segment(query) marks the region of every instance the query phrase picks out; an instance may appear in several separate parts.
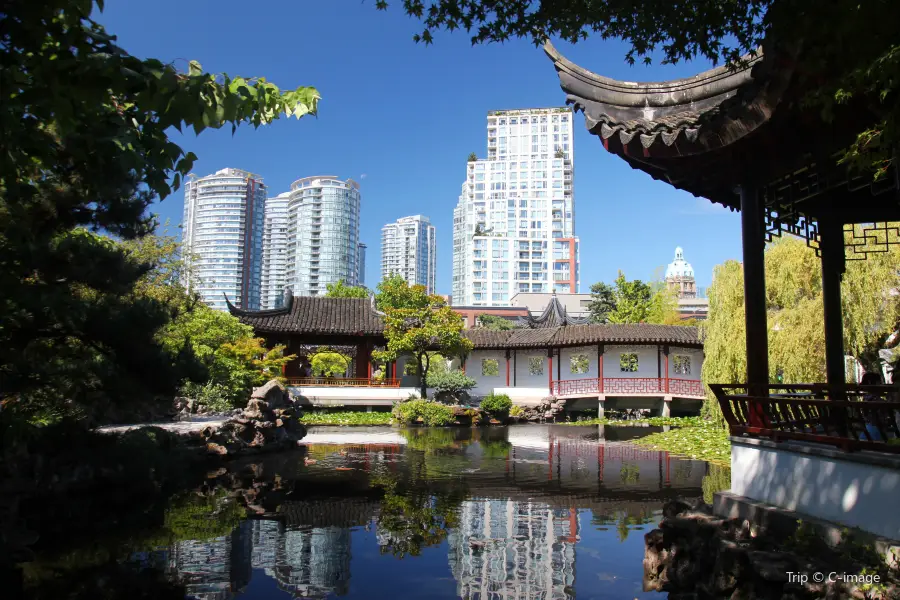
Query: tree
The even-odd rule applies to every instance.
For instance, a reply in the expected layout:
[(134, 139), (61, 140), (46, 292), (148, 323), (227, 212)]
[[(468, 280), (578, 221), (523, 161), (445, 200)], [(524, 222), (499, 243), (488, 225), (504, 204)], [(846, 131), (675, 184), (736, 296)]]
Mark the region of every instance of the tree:
[[(624, 58), (631, 64), (639, 60), (649, 65), (652, 55), (661, 50), (664, 64), (699, 59), (737, 64), (745, 53), (755, 54), (764, 40), (801, 47), (802, 69), (798, 70), (801, 88), (810, 90), (804, 100), (815, 103), (827, 121), (837, 105), (853, 103), (858, 109), (861, 105), (876, 115), (876, 123), (861, 128), (854, 142), (845, 149), (843, 159), (859, 169), (871, 170), (876, 178), (884, 176), (897, 158), (896, 147), (900, 132), (900, 8), (896, 2), (841, 0), (824, 3), (813, 0), (746, 0), (739, 2), (723, 0), (649, 0), (639, 3), (617, 0), (586, 2), (582, 0), (467, 0), (447, 1), (402, 0), (405, 12), (423, 21), (424, 29), (412, 38), (430, 45), (434, 31), (464, 29), (471, 34), (471, 43), (503, 42), (514, 37), (530, 38), (536, 45), (555, 35), (575, 44), (594, 33), (604, 39), (619, 38), (629, 45)], [(387, 9), (388, 0), (376, 0), (377, 9)]]
[(477, 321), (480, 327), (495, 331), (505, 331), (517, 328), (516, 323), (502, 317), (485, 313), (477, 316)]
[[(824, 334), (820, 260), (804, 241), (794, 238), (783, 238), (767, 246), (765, 257), (769, 360), (769, 378), (771, 382), (793, 383), (825, 380)], [(900, 248), (893, 247), (888, 253), (871, 253), (866, 261), (848, 261), (842, 284), (842, 301), (845, 351), (862, 362), (867, 370), (880, 370), (881, 364), (871, 360), (900, 321), (900, 299), (892, 291), (900, 288)], [(713, 283), (709, 290), (710, 307), (708, 320), (701, 324), (704, 336), (704, 353), (703, 378), (705, 382), (740, 383), (746, 380), (746, 365), (743, 276), (741, 263), (729, 261), (715, 268)], [(721, 420), (718, 404), (710, 392), (703, 413)]]
[(607, 315), (607, 322), (612, 323), (642, 323), (647, 321), (650, 308), (651, 294), (649, 286), (640, 280), (627, 281), (621, 270), (615, 282), (615, 309)]
[(310, 366), (313, 374), (317, 376), (332, 377), (345, 374), (351, 361), (351, 357), (326, 348), (322, 348), (314, 355), (310, 358)]
[(339, 282), (326, 284), (326, 297), (337, 298), (365, 298), (369, 297), (369, 290), (364, 286), (350, 286), (345, 284), (343, 280), (337, 281)]
[(652, 293), (648, 307), (646, 323), (669, 325), (685, 325), (689, 323), (681, 319), (678, 310), (678, 301), (676, 293), (667, 287), (664, 285), (659, 285), (651, 284)]
[(591, 301), (588, 307), (590, 315), (591, 322), (596, 323), (607, 323), (609, 314), (616, 310), (615, 288), (603, 282), (597, 282), (591, 286)]
[(4, 98), (0, 108), (0, 312), (0, 399), (7, 407), (40, 404), (50, 398), (85, 406), (103, 399), (169, 395), (181, 378), (169, 355), (154, 338), (170, 314), (164, 300), (135, 292), (135, 285), (151, 268), (117, 244), (92, 233), (98, 230), (128, 241), (151, 232), (157, 224), (147, 210), (151, 203), (177, 189), (197, 158), (167, 138), (170, 128), (192, 128), (198, 134), (205, 129), (247, 123), (258, 126), (284, 116), (300, 117), (315, 111), (320, 94), (310, 86), (284, 92), (265, 80), (207, 74), (197, 62), (189, 62), (186, 73), (155, 59), (137, 59), (116, 44), (116, 39), (91, 19), (92, 0), (5, 1), (0, 38), (0, 86)]
[(376, 360), (393, 361), (403, 355), (412, 355), (418, 368), (421, 397), (425, 398), (427, 394), (426, 374), (429, 370), (432, 350), (446, 357), (463, 356), (472, 349), (472, 343), (461, 335), (465, 325), (462, 317), (448, 306), (442, 297), (428, 293), (423, 285), (409, 285), (399, 276), (384, 279), (378, 286), (377, 304), (380, 310), (384, 311), (385, 335), (387, 342), (386, 350), (373, 353)]
[(478, 160), (477, 157), (476, 153), (473, 152), (468, 155), (467, 162), (474, 162)]

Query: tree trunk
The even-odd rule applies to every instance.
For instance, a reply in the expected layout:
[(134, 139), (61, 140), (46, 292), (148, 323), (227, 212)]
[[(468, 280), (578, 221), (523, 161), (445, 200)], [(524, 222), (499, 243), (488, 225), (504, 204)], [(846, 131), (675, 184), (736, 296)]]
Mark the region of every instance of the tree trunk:
[[(427, 372), (430, 361), (427, 352), (421, 354), (417, 357), (419, 366), (420, 382), (420, 393), (423, 400), (427, 398)], [(422, 361), (423, 357), (425, 360), (424, 368)]]

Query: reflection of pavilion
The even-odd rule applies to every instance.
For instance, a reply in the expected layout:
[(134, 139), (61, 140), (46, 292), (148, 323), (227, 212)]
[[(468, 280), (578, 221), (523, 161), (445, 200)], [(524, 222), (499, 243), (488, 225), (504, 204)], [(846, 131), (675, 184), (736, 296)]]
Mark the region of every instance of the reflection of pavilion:
[(575, 577), (575, 544), (578, 533), (578, 521), (575, 509), (555, 509), (541, 503), (526, 501), (509, 500), (471, 500), (463, 503), (460, 515), (460, 526), (448, 535), (448, 559), (457, 584), (457, 594), (464, 599), (499, 598), (513, 600), (550, 600), (574, 598), (573, 588)]

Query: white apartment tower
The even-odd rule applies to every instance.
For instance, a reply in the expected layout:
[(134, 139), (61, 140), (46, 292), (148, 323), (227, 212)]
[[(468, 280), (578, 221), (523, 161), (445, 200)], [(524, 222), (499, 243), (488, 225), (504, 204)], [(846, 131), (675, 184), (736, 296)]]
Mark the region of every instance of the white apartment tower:
[(409, 284), (425, 285), (429, 294), (433, 294), (435, 289), (436, 255), (436, 245), (435, 228), (427, 217), (420, 215), (403, 217), (392, 223), (386, 224), (382, 229), (382, 254), (381, 263), (382, 279), (395, 273), (400, 274)]
[(366, 255), (367, 251), (367, 244), (360, 242), (358, 244), (358, 285), (365, 286)]
[(359, 281), (359, 267), (360, 253), (359, 242), (360, 202), (361, 198), (359, 184), (352, 180), (342, 181), (334, 176), (315, 176), (297, 180), (292, 184), (288, 202), (287, 217), (286, 285), (292, 288), (294, 295), (324, 295), (327, 284), (342, 280), (349, 285), (357, 285)]
[(266, 198), (263, 239), (263, 258), (261, 276), (261, 308), (265, 310), (283, 307), (284, 290), (287, 285), (286, 277), (288, 212), (290, 193), (286, 192), (274, 197)]
[(568, 107), (491, 111), (487, 118), (488, 159), (468, 160), (466, 180), (454, 212), (453, 301), (455, 305), (482, 306), (508, 306), (511, 296), (521, 292), (577, 293), (579, 288), (579, 241), (574, 232), (574, 152), (572, 111)]
[(198, 293), (203, 302), (216, 309), (227, 310), (226, 297), (239, 308), (255, 310), (260, 308), (264, 220), (266, 189), (261, 177), (242, 170), (228, 168), (204, 177), (191, 174), (185, 184), (182, 246), (190, 277), (185, 276), (183, 283), (187, 288)]

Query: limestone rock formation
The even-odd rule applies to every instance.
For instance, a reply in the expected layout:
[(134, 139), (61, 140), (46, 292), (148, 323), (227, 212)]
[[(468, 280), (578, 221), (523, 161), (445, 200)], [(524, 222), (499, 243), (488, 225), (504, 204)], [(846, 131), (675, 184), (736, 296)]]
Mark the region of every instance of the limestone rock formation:
[(564, 412), (566, 404), (566, 399), (558, 399), (551, 396), (542, 399), (538, 405), (528, 407), (524, 407), (523, 411), (519, 418), (528, 421), (555, 420), (557, 416)]
[(285, 449), (294, 446), (307, 432), (298, 419), (300, 413), (283, 384), (276, 380), (272, 380), (261, 387), (254, 389), (246, 408), (241, 411), (215, 430), (207, 428), (201, 434), (209, 454), (230, 455), (267, 450)]

